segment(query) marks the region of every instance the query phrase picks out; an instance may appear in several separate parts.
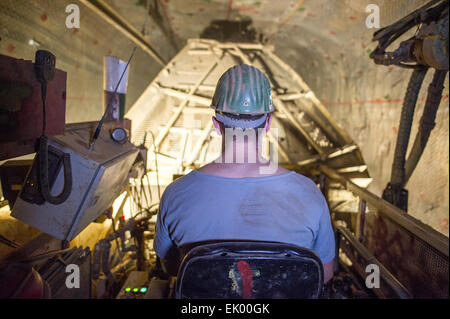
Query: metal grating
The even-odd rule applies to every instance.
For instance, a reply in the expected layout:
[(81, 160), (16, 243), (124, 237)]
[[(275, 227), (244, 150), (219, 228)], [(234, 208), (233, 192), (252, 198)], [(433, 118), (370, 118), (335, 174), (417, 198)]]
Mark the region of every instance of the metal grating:
[(412, 293), (414, 298), (449, 298), (449, 262), (448, 257), (423, 240), (418, 238), (409, 231), (390, 220), (375, 213), (367, 214), (367, 223), (365, 241), (365, 245), (384, 266)]

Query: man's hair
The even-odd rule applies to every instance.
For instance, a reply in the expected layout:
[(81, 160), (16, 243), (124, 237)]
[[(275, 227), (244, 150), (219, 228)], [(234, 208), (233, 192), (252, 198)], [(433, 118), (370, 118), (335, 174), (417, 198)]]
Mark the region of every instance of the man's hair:
[[(223, 112), (218, 113), (227, 120), (228, 121), (222, 121), (218, 119), (222, 124), (225, 128), (230, 128), (234, 129), (236, 128), (240, 128), (244, 130), (249, 129), (257, 129), (265, 127), (266, 121), (264, 120), (261, 124), (254, 126), (248, 125), (252, 122), (261, 122), (261, 120), (267, 118), (267, 114), (260, 114), (256, 115), (242, 114), (239, 115)], [(216, 112), (216, 118), (217, 116), (217, 112)]]

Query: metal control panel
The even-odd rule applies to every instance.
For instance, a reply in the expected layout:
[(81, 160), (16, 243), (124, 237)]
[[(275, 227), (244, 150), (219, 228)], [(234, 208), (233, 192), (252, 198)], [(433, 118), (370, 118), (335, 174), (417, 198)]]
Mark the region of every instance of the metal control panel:
[(70, 158), (71, 184), (70, 194), (64, 202), (57, 204), (52, 204), (39, 197), (39, 180), (33, 170), (39, 171), (39, 162), (36, 158), (13, 208), (12, 216), (34, 227), (59, 239), (70, 241), (110, 206), (115, 198), (119, 195), (127, 181), (129, 172), (138, 154), (138, 148), (129, 142), (118, 143), (111, 138), (110, 132), (105, 126), (102, 130), (97, 141), (92, 149), (89, 149), (89, 142), (97, 123), (90, 122), (69, 126), (63, 135), (48, 137), (48, 182), (52, 197), (62, 193), (67, 182), (65, 174), (66, 166), (61, 164), (61, 154), (68, 154)]

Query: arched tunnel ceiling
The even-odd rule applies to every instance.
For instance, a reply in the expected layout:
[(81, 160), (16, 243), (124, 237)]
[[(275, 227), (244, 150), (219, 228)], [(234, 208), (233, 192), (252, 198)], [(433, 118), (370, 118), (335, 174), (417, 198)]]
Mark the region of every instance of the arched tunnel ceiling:
[[(254, 30), (255, 39), (274, 46), (276, 54), (300, 74), (335, 119), (359, 146), (373, 181), (369, 189), (379, 196), (389, 180), (401, 107), (411, 71), (390, 67), (376, 66), (369, 58), (370, 50), (376, 46), (371, 40), (375, 29), (368, 29), (365, 25), (367, 4), (373, 3), (379, 5), (381, 27), (391, 24), (427, 2), (423, 0), (306, 0), (298, 1), (280, 0), (276, 1), (230, 0), (106, 0), (108, 4), (141, 33), (157, 52), (168, 62), (186, 43), (187, 39), (205, 35), (213, 20), (223, 20), (231, 22), (251, 21), (249, 29)], [(99, 119), (101, 114), (103, 55), (114, 55), (126, 60), (135, 44), (79, 1), (21, 0), (2, 0), (0, 4), (0, 53), (33, 61), (35, 49), (48, 49), (57, 56), (57, 67), (68, 73), (67, 110), (67, 122), (73, 122)], [(448, 77), (445, 83), (446, 89), (437, 115), (436, 126), (421, 160), (409, 183), (411, 214), (448, 236), (448, 189)], [(162, 67), (139, 48), (131, 65), (127, 97), (127, 108), (131, 107)], [(81, 29), (67, 29), (64, 23), (66, 16), (65, 7), (71, 3), (78, 3), (81, 11)], [(426, 89), (432, 77), (428, 74), (420, 95), (412, 132), (415, 135), (426, 95)], [(39, 44), (30, 45), (30, 38)], [(250, 33), (242, 36), (254, 36)]]

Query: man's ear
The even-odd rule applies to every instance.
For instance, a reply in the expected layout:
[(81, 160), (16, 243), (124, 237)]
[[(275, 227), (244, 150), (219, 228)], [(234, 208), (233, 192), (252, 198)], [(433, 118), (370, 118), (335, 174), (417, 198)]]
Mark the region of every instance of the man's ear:
[(213, 116), (212, 119), (214, 125), (218, 134), (221, 135), (222, 135), (221, 130), (220, 122)]
[(269, 131), (272, 120), (272, 113), (268, 114), (266, 121), (265, 128), (266, 134)]

